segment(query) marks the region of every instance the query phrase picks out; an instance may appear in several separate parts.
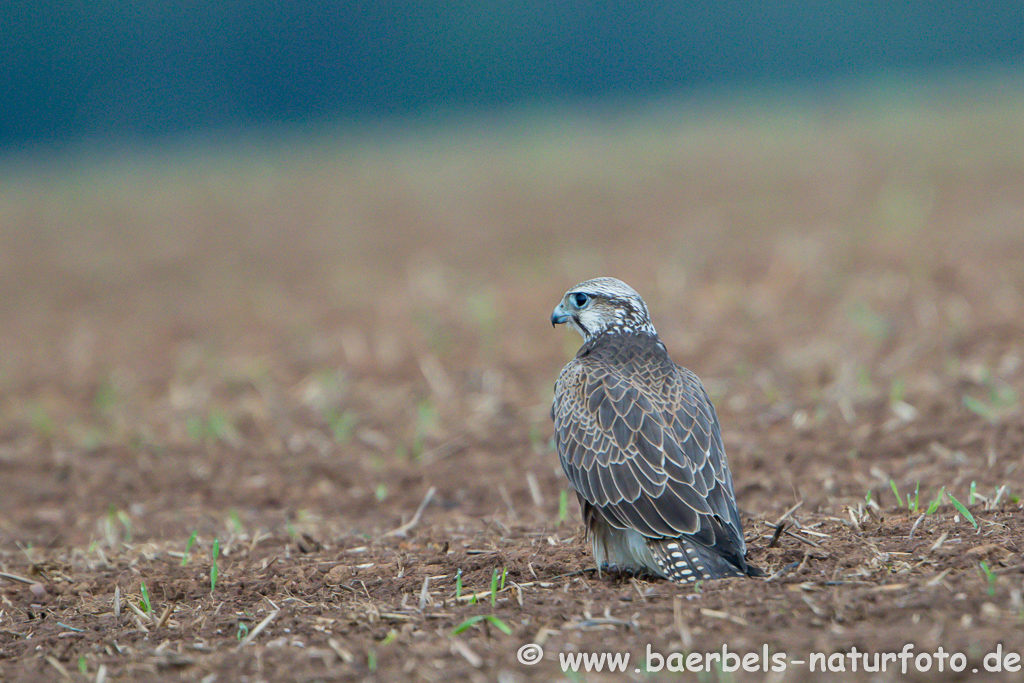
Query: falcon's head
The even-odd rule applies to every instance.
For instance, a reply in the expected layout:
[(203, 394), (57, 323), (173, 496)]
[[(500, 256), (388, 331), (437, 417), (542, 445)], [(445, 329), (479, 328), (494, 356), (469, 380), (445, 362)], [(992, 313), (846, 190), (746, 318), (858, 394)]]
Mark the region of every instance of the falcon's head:
[(636, 291), (620, 280), (608, 277), (600, 277), (580, 283), (568, 291), (553, 312), (551, 318), (552, 326), (565, 323), (578, 332), (586, 343), (603, 333), (621, 333), (625, 332), (657, 334), (650, 320), (646, 304)]

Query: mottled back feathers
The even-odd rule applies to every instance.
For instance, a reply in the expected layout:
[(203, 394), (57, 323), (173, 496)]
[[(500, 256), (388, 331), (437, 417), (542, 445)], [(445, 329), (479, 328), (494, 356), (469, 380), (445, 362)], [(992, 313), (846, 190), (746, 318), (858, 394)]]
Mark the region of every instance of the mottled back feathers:
[[(745, 545), (717, 417), (704, 388), (693, 373), (673, 362), (648, 319), (646, 306), (634, 291), (623, 285), (633, 297), (626, 314), (616, 314), (623, 306), (615, 301), (618, 291), (606, 298), (589, 288), (588, 311), (606, 306), (608, 320), (596, 321), (577, 309), (575, 294), (585, 290), (586, 282), (569, 291), (552, 318), (568, 315), (581, 327), (585, 343), (574, 359), (567, 364), (558, 377), (552, 411), (555, 425), (555, 439), (562, 467), (581, 500), (593, 508), (593, 514), (613, 528), (636, 531), (648, 540), (661, 574), (680, 580), (746, 573)], [(638, 312), (643, 312), (632, 324), (625, 324)], [(673, 568), (690, 574), (673, 576)]]

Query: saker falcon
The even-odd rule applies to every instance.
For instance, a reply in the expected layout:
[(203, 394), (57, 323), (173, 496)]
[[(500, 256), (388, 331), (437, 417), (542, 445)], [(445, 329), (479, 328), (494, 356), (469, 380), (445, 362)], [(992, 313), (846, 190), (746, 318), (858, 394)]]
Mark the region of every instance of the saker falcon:
[(650, 320), (646, 304), (635, 290), (615, 278), (603, 277), (586, 281), (569, 290), (551, 314), (552, 325), (566, 323), (583, 337), (583, 345), (556, 380), (552, 410), (557, 450), (564, 471), (576, 492), (598, 568), (663, 577), (677, 583), (737, 576), (761, 576), (764, 572), (746, 563), (744, 538), (716, 413), (697, 375), (673, 362)]

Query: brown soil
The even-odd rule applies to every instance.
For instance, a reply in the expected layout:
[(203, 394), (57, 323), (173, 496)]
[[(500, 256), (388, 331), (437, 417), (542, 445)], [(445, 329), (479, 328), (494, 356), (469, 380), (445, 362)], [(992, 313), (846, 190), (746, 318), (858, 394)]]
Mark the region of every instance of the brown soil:
[[(697, 118), (655, 114), (639, 120), (576, 119), (562, 126), (414, 132), (366, 141), (298, 142), (274, 151), (238, 147), (8, 166), (0, 193), (0, 473), (5, 497), (0, 527), (0, 675), (3, 681), (550, 680), (612, 680), (614, 675), (560, 673), (558, 653), (630, 652), (629, 679), (659, 679), (635, 670), (648, 645), (657, 653), (786, 652), (790, 660), (849, 651), (962, 651), (969, 661), (965, 674), (877, 673), (876, 680), (970, 679), (992, 649), (1024, 654), (1022, 478), (1024, 363), (1024, 102), (930, 101), (885, 116), (830, 112)], [(550, 387), (577, 340), (547, 323), (550, 311), (569, 285), (605, 273), (623, 278), (642, 293), (673, 357), (702, 376), (718, 408), (753, 562), (772, 577), (681, 586), (594, 574), (573, 495), (560, 519), (565, 482), (550, 444)], [(780, 674), (711, 672), (701, 680), (815, 680), (805, 664)], [(535, 667), (518, 663), (516, 651), (534, 641), (547, 653)], [(221, 553), (211, 591), (214, 543)]]

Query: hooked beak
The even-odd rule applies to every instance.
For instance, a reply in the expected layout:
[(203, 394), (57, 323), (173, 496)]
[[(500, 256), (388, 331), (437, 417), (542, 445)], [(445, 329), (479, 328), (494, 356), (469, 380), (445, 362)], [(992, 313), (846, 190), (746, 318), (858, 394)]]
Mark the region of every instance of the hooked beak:
[(554, 310), (550, 319), (553, 328), (557, 325), (565, 323), (570, 319), (570, 315), (564, 312), (561, 302)]

